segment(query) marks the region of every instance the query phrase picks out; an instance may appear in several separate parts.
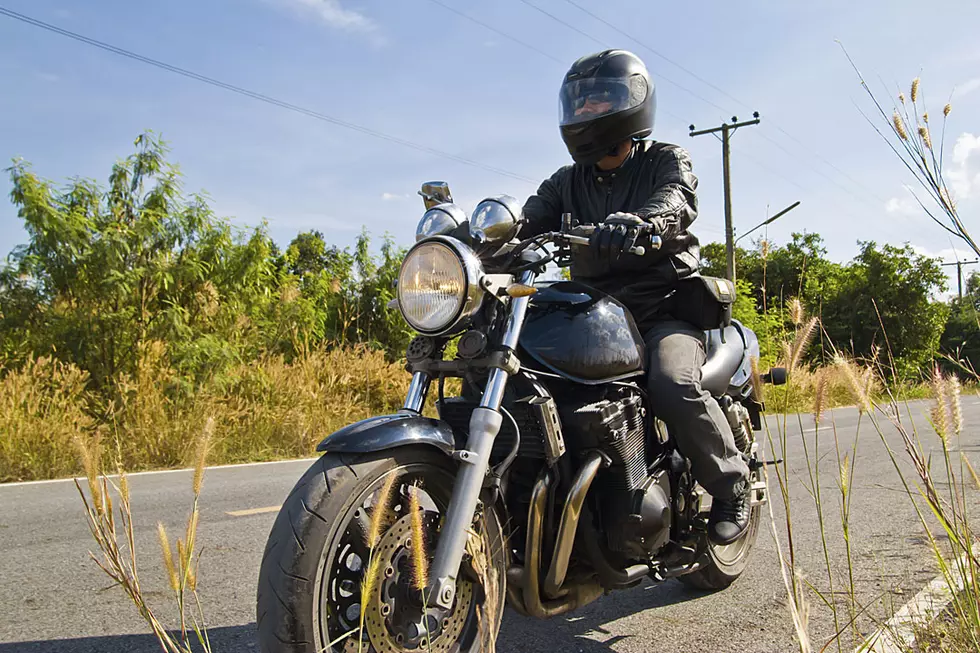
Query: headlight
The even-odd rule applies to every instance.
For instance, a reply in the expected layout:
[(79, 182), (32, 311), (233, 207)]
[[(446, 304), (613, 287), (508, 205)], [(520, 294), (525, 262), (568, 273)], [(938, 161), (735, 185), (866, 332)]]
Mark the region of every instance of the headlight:
[(480, 262), (470, 249), (456, 239), (443, 236), (423, 241), (411, 249), (402, 264), (399, 275), (397, 290), (399, 308), (410, 326), (421, 333), (429, 335), (439, 335), (446, 333), (463, 324), (476, 313), (481, 304), (484, 293), (479, 286), (479, 280), (482, 273)]

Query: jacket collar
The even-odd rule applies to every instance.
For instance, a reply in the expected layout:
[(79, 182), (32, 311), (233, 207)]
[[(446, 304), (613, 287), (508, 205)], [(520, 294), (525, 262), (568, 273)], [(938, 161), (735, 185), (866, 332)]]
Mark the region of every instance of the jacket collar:
[(600, 183), (604, 183), (630, 171), (640, 157), (640, 150), (645, 147), (644, 141), (638, 141), (634, 140), (629, 153), (626, 158), (620, 166), (614, 169), (608, 170), (601, 170), (596, 164), (590, 167), (593, 178)]

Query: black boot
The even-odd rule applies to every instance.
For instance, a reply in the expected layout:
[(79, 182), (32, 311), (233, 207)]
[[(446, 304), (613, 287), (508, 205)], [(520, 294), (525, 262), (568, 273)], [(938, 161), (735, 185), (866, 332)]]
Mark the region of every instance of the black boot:
[(733, 489), (733, 496), (728, 499), (713, 498), (709, 516), (708, 531), (711, 542), (717, 545), (728, 545), (739, 539), (746, 531), (750, 523), (751, 505), (747, 482), (741, 481)]

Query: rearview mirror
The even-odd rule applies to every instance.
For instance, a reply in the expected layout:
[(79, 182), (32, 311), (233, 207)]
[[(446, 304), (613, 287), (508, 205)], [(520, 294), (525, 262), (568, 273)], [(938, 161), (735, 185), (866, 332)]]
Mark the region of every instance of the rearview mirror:
[(431, 181), (422, 184), (421, 189), (418, 193), (423, 198), (426, 210), (430, 209), (439, 204), (452, 203), (452, 198), (448, 183), (444, 181)]

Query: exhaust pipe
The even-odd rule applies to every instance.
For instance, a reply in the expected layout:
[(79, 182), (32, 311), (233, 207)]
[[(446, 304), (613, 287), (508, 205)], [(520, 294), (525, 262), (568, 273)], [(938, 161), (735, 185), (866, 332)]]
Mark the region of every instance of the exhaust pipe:
[(550, 567), (543, 586), (544, 595), (552, 599), (559, 599), (566, 593), (562, 588), (565, 580), (576, 534), (582, 512), (582, 508), (589, 489), (600, 468), (607, 464), (607, 460), (600, 452), (591, 452), (576, 475), (562, 512), (558, 534)]
[[(601, 596), (603, 592), (602, 587), (594, 581), (575, 585), (565, 589), (565, 595), (560, 599), (544, 602), (541, 597), (540, 573), (544, 515), (548, 492), (552, 481), (549, 470), (544, 470), (535, 483), (532, 494), (528, 520), (524, 568), (513, 568), (508, 571), (508, 594), (514, 606), (518, 611), (533, 617), (544, 619), (556, 616), (590, 603)], [(518, 602), (518, 593), (515, 587), (520, 587), (522, 600)]]

